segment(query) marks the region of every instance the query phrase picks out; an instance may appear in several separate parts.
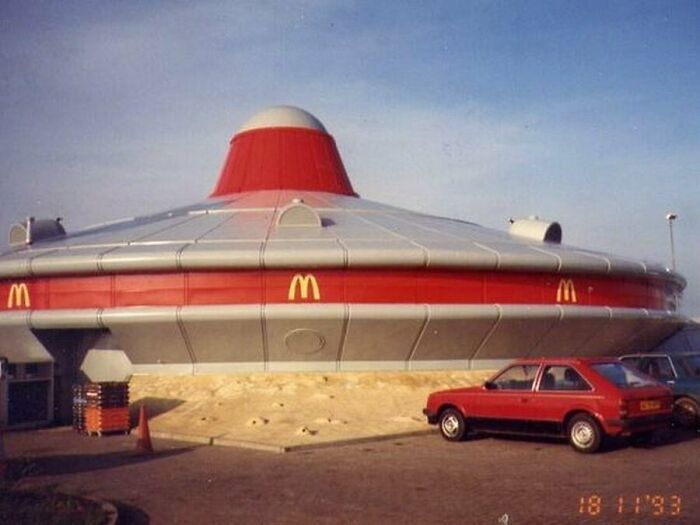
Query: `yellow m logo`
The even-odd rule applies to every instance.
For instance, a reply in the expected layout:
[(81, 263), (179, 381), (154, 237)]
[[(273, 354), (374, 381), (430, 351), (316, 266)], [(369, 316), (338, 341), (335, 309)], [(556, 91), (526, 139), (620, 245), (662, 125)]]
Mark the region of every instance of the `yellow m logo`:
[(574, 284), (572, 279), (560, 279), (557, 290), (556, 299), (557, 303), (564, 302), (568, 302), (577, 303), (577, 297)]
[(311, 273), (304, 276), (300, 274), (296, 274), (292, 279), (289, 287), (288, 300), (292, 301), (296, 299), (297, 287), (299, 290), (300, 299), (308, 299), (309, 286), (311, 286), (314, 301), (320, 301), (320, 292), (316, 278)]
[(14, 308), (15, 306), (29, 308), (31, 305), (30, 298), (27, 286), (24, 282), (19, 284), (13, 283), (10, 289), (7, 300), (7, 308), (10, 309)]

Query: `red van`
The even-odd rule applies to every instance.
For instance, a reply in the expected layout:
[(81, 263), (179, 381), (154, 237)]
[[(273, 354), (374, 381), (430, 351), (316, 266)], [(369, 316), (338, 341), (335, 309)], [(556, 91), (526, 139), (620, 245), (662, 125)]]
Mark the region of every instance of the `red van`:
[(479, 387), (461, 388), (430, 393), (424, 413), (430, 424), (438, 424), (443, 437), (450, 441), (460, 441), (472, 432), (505, 433), (567, 437), (573, 448), (579, 452), (592, 453), (598, 450), (605, 436), (635, 436), (641, 439), (649, 439), (656, 429), (668, 427), (672, 414), (673, 397), (670, 389), (613, 358), (541, 358), (537, 359), (521, 359), (513, 362)]

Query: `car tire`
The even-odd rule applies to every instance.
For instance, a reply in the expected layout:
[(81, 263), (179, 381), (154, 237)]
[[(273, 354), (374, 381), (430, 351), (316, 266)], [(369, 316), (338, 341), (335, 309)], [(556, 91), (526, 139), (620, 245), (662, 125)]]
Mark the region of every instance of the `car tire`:
[(448, 408), (441, 413), (439, 419), (438, 424), (442, 435), (446, 440), (455, 442), (458, 441), (462, 441), (466, 436), (467, 431), (465, 418), (458, 409)]
[(682, 428), (693, 429), (697, 427), (700, 420), (700, 407), (696, 401), (687, 397), (682, 397), (675, 400), (673, 410), (673, 419), (676, 424)]
[(599, 449), (602, 443), (603, 433), (599, 425), (594, 418), (586, 414), (578, 414), (572, 418), (567, 427), (567, 434), (571, 445), (577, 452), (586, 453), (594, 453)]

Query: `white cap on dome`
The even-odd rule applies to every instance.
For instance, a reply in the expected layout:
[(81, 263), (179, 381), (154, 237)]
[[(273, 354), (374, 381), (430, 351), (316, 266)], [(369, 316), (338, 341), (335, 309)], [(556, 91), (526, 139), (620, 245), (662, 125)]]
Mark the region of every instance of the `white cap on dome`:
[(327, 134), (327, 132), (324, 126), (316, 117), (304, 110), (293, 106), (272, 106), (256, 114), (244, 123), (242, 127), (238, 130), (238, 133), (255, 129), (281, 127), (303, 128), (316, 130)]

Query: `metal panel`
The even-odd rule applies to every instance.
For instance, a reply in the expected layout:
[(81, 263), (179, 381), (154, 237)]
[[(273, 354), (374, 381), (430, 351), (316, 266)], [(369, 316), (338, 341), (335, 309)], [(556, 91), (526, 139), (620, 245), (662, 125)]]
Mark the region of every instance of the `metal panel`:
[(407, 370), (407, 362), (403, 360), (386, 361), (384, 360), (354, 360), (350, 361), (343, 361), (339, 363), (339, 371), (367, 371), (371, 370), (386, 371), (394, 371)]
[(555, 306), (500, 306), (501, 314), (497, 324), (474, 355), (473, 359), (500, 359), (527, 356), (548, 332), (559, 318), (560, 310)]
[(659, 343), (674, 333), (682, 326), (680, 320), (674, 321), (670, 315), (649, 312), (649, 316), (644, 321), (640, 329), (632, 334), (632, 336), (614, 353), (617, 355), (624, 353), (643, 352), (651, 350)]
[(266, 305), (263, 311), (266, 342), (266, 352), (268, 361), (285, 362), (297, 361), (310, 362), (336, 362), (344, 329), (346, 314), (344, 305), (327, 304), (323, 305), (308, 304), (303, 306), (295, 305)]
[(492, 370), (496, 371), (501, 369), (512, 362), (514, 360), (510, 358), (503, 359), (476, 359), (472, 360), (470, 364), (470, 368), (476, 370)]
[(173, 242), (190, 243), (222, 226), (225, 222), (229, 221), (233, 218), (233, 214), (218, 214), (205, 212), (205, 213), (190, 216), (190, 220), (181, 222), (170, 228), (155, 233), (142, 236), (136, 243), (163, 242)]
[(322, 361), (272, 361), (267, 364), (267, 370), (273, 372), (300, 372), (323, 371), (332, 372), (337, 370), (336, 362)]
[(420, 215), (416, 214), (366, 214), (359, 216), (365, 221), (377, 228), (385, 231), (392, 236), (406, 239), (420, 243), (426, 239), (446, 241), (455, 240), (455, 237), (436, 228), (431, 228), (423, 226)]
[(33, 250), (24, 250), (16, 254), (3, 254), (0, 258), (0, 276), (5, 277), (22, 277), (30, 274), (30, 263), (32, 258), (44, 253), (49, 253), (52, 251), (43, 251), (37, 252)]
[(332, 227), (293, 227), (276, 226), (271, 229), (268, 239), (268, 243), (271, 241), (293, 241), (302, 246), (308, 242), (317, 240), (323, 242), (331, 241), (335, 243), (336, 235)]
[[(176, 308), (134, 308), (105, 309), (101, 316), (101, 323), (110, 330), (115, 337), (120, 349), (124, 350), (133, 365), (156, 364), (186, 364), (192, 373), (192, 360), (186, 344), (177, 321)], [(139, 373), (140, 369), (134, 368), (134, 373)]]
[(183, 307), (179, 312), (179, 317), (188, 340), (195, 360), (198, 365), (198, 370), (203, 370), (200, 365), (204, 363), (245, 363), (257, 362), (262, 363), (264, 359), (264, 347), (262, 325), (262, 307), (258, 305), (251, 306)]
[(133, 271), (172, 270), (177, 269), (178, 252), (186, 245), (180, 244), (168, 244), (166, 245), (134, 245), (125, 247), (117, 248), (106, 253), (100, 258), (99, 265), (103, 272)]
[(356, 240), (381, 240), (393, 238), (389, 233), (361, 219), (360, 215), (346, 210), (321, 211), (322, 219), (322, 223), (326, 229), (343, 241)]
[(183, 215), (183, 210), (173, 210), (173, 211), (156, 214), (85, 230), (68, 234), (62, 241), (46, 243), (46, 247), (73, 247), (91, 245), (122, 245), (162, 231), (165, 231), (179, 224), (193, 219), (193, 216)]
[(31, 269), (32, 273), (39, 275), (92, 274), (99, 272), (99, 259), (101, 254), (112, 249), (112, 247), (103, 247), (75, 248), (56, 250), (31, 260)]
[(581, 272), (602, 273), (606, 273), (609, 265), (608, 261), (600, 257), (595, 257), (589, 254), (569, 249), (565, 247), (546, 245), (540, 246), (531, 246), (531, 249), (555, 257), (559, 262), (558, 272), (563, 273), (576, 273)]
[(211, 241), (261, 241), (265, 239), (273, 222), (274, 216), (274, 210), (237, 211), (228, 217), (229, 219), (207, 232), (205, 232), (198, 238), (198, 242)]
[(26, 311), (3, 312), (0, 316), (0, 328), (16, 326), (20, 326), (29, 327), (29, 320), (30, 312), (25, 310)]
[(347, 267), (383, 266), (404, 267), (424, 267), (427, 263), (427, 254), (422, 248), (408, 241), (397, 239), (387, 239), (375, 241), (353, 240), (342, 241), (347, 250)]
[(186, 269), (227, 268), (260, 268), (262, 241), (237, 241), (235, 242), (200, 243), (187, 245), (179, 255), (179, 268)]
[(531, 351), (527, 355), (548, 357), (559, 356), (574, 356), (585, 353), (584, 349), (590, 347), (589, 343), (595, 334), (606, 329), (610, 322), (610, 309), (602, 307), (592, 307), (560, 306), (561, 317)]
[(334, 240), (323, 241), (319, 240), (290, 241), (270, 240), (265, 245), (263, 251), (263, 264), (265, 268), (301, 268), (324, 267), (343, 267), (345, 260), (345, 254), (343, 248)]
[(408, 362), (408, 369), (414, 371), (449, 370), (465, 370), (470, 368), (470, 362), (467, 360), (459, 359), (457, 360), (437, 360), (433, 361), (429, 360), (413, 360)]
[(335, 194), (324, 192), (317, 192), (293, 190), (279, 190), (279, 199), (276, 207), (283, 207), (291, 203), (295, 199), (300, 199), (307, 205), (318, 210), (324, 209), (335, 208), (334, 199)]
[(229, 363), (225, 362), (221, 363), (212, 362), (198, 363), (200, 362), (194, 364), (194, 374), (217, 374), (238, 373), (265, 372), (265, 364), (262, 360), (257, 362), (237, 362)]
[(317, 192), (319, 198), (323, 197), (329, 204), (340, 208), (355, 211), (377, 212), (388, 213), (413, 213), (404, 209), (365, 199), (340, 195), (336, 194)]
[(102, 327), (99, 321), (100, 309), (68, 309), (64, 310), (54, 310), (32, 311), (29, 320), (30, 324), (33, 329), (93, 329)]
[(430, 268), (442, 268), (446, 267), (484, 269), (495, 269), (498, 263), (498, 256), (492, 251), (487, 250), (471, 242), (437, 240), (423, 239), (420, 244), (428, 251), (428, 262), (427, 266)]
[(182, 273), (172, 273), (159, 275), (157, 279), (148, 274), (141, 274), (123, 273), (113, 276), (114, 285), (113, 302), (114, 307), (149, 306), (177, 306), (185, 304), (186, 294), (185, 286), (186, 280), (186, 275)]
[(429, 318), (428, 322), (411, 361), (463, 361), (466, 367), (467, 360), (471, 358), (499, 318), (499, 309), (494, 305), (477, 305), (473, 306), (451, 305), (429, 305)]
[(646, 267), (642, 262), (590, 250), (576, 248), (572, 248), (574, 252), (582, 255), (600, 259), (608, 265), (607, 274), (618, 274), (637, 275), (645, 273)]
[(193, 375), (193, 364), (177, 364), (159, 363), (157, 364), (132, 364), (132, 371), (134, 375)]
[(2, 337), (0, 337), (0, 356), (7, 358), (8, 362), (13, 363), (25, 363), (52, 362), (53, 360), (50, 354), (42, 344), (26, 326), (16, 325), (12, 326), (6, 325), (2, 327)]
[(610, 310), (611, 314), (610, 322), (602, 330), (595, 332), (594, 336), (590, 339), (585, 347), (581, 350), (580, 355), (584, 356), (619, 355), (625, 352), (620, 351), (633, 336), (637, 332), (642, 329), (648, 316), (648, 311), (641, 309), (629, 309), (615, 308)]
[[(349, 309), (349, 315), (346, 338), (341, 353), (340, 361), (398, 361), (403, 362), (409, 359), (427, 318), (427, 308), (423, 305), (364, 305), (350, 304)], [(406, 368), (404, 363), (400, 368)]]
[(280, 200), (280, 196), (281, 190), (262, 190), (258, 191), (251, 191), (241, 192), (236, 194), (237, 199), (226, 207), (237, 211), (244, 210), (268, 208), (273, 208), (277, 207)]
[(500, 242), (513, 242), (524, 246), (528, 244), (519, 239), (514, 238), (504, 231), (489, 229), (476, 224), (455, 219), (424, 215), (412, 214), (408, 218), (413, 221), (419, 221), (424, 227), (434, 229), (450, 235), (459, 240), (466, 241), (479, 241), (486, 240)]
[(533, 249), (529, 246), (513, 242), (506, 242), (488, 241), (485, 240), (477, 242), (477, 245), (486, 249), (492, 250), (497, 254), (498, 260), (497, 269), (515, 270), (556, 271), (559, 265), (558, 259), (552, 255), (547, 254)]

